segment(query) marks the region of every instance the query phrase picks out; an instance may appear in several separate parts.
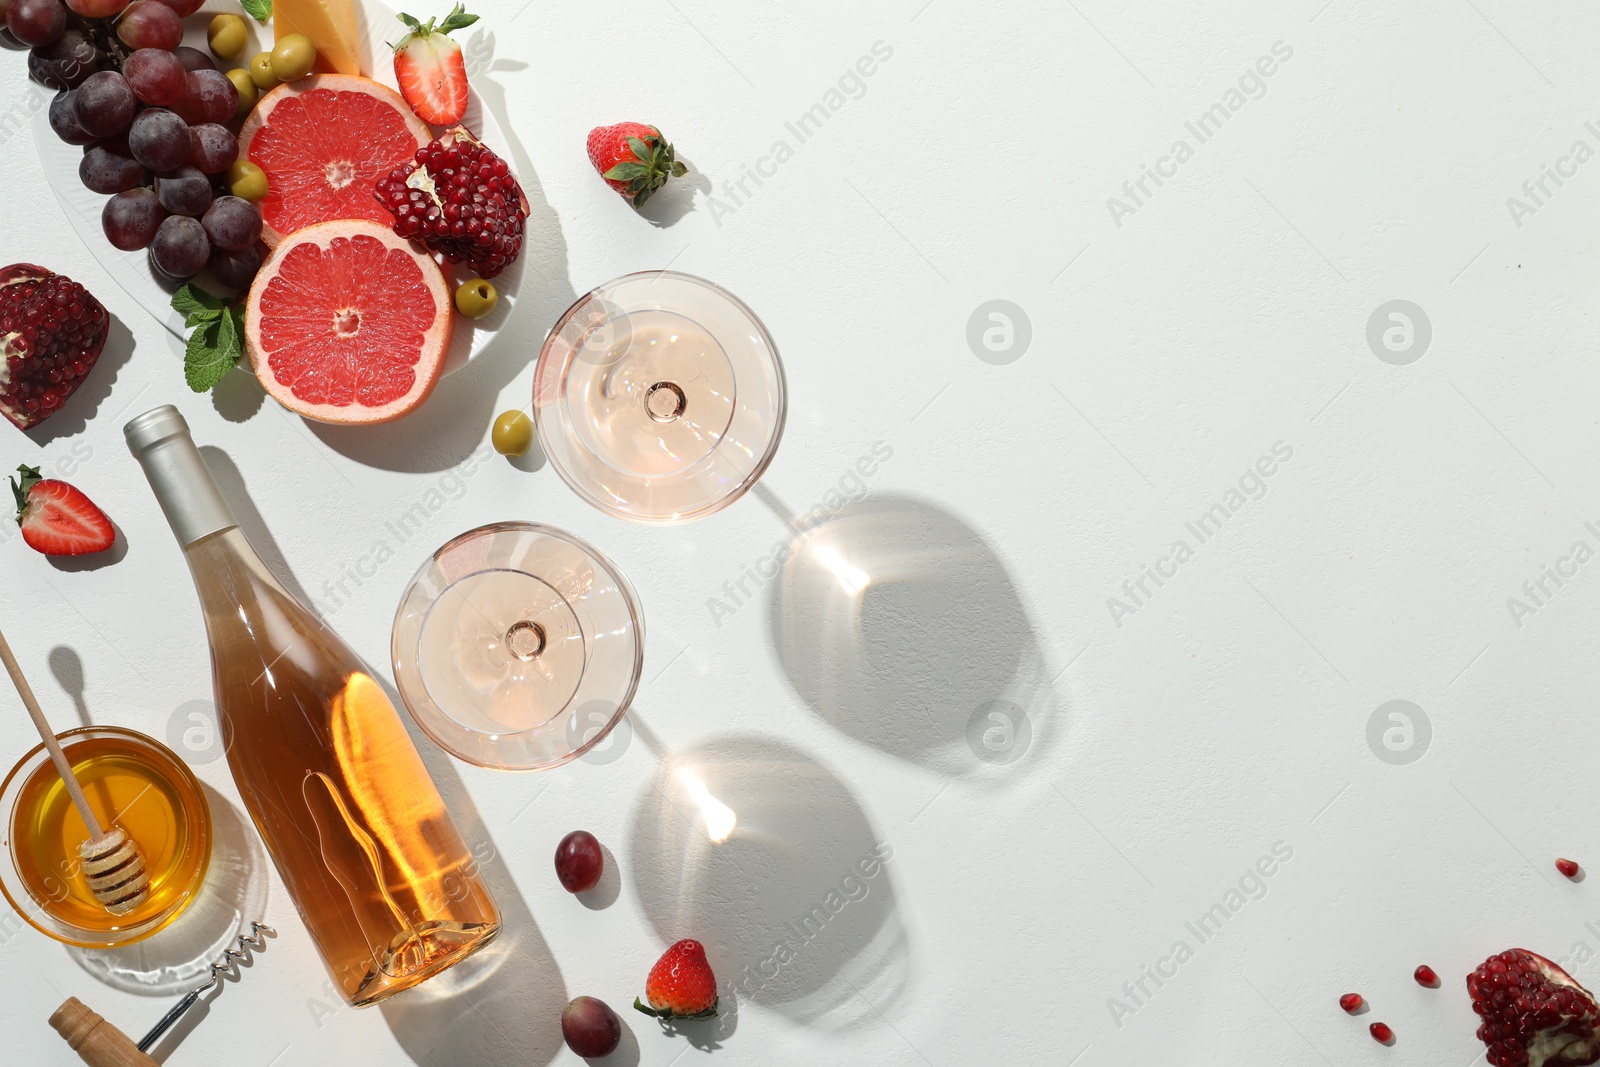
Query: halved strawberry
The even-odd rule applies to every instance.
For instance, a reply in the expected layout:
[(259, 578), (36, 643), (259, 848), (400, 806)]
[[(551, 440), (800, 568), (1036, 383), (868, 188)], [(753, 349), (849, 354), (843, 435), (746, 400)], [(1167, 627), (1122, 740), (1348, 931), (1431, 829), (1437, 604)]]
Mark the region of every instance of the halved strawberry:
[(115, 530), (106, 514), (79, 490), (64, 481), (41, 478), (39, 469), (21, 465), (18, 469), (22, 479), (12, 478), (11, 483), (18, 507), (17, 519), (25, 542), (37, 551), (50, 556), (71, 556), (97, 553), (111, 548), (115, 539)]
[(394, 64), (398, 87), (405, 100), (419, 118), (433, 126), (447, 126), (459, 122), (465, 113), (468, 101), (468, 83), (461, 46), (446, 36), (452, 31), (475, 23), (479, 16), (466, 13), (458, 3), (436, 29), (434, 20), (423, 23), (403, 12), (398, 17), (411, 31), (396, 44)]

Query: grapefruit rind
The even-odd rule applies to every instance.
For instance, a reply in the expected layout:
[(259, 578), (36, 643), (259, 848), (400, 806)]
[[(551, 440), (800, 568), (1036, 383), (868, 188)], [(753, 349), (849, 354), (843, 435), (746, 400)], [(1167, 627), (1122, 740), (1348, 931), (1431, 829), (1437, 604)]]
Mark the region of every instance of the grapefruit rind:
[[(335, 220), (303, 227), (280, 243), (261, 267), (246, 299), (244, 348), (265, 391), (286, 408), (306, 418), (332, 424), (377, 424), (403, 417), (426, 400), (442, 375), (453, 329), (453, 306), (448, 282), (436, 261), (382, 225), (365, 220)], [(414, 373), (410, 386), (400, 394), (371, 404), (356, 398), (378, 373), (401, 378), (408, 365)], [(393, 285), (406, 285), (415, 293), (419, 284), (433, 302), (431, 318), (421, 306), (377, 308), (360, 302), (393, 293)], [(333, 280), (335, 292), (309, 292), (304, 283), (308, 265), (311, 273), (324, 269), (323, 283)], [(317, 397), (332, 380), (347, 402), (333, 403)], [(325, 346), (327, 351), (311, 353), (319, 362), (308, 361), (305, 347), (284, 339), (295, 332), (313, 348)], [(349, 307), (355, 308), (355, 330), (336, 342), (333, 331), (346, 328)], [(368, 340), (359, 340), (364, 317), (371, 326)], [(392, 357), (415, 348), (415, 362)], [(395, 321), (414, 313), (409, 330)], [(349, 270), (351, 263), (360, 261), (375, 269)], [(415, 264), (415, 277), (405, 266)], [(325, 314), (327, 335), (321, 333)]]
[[(239, 133), (240, 157), (261, 166), (268, 179), (268, 195), (260, 202), (263, 218), (262, 240), (272, 249), (288, 234), (305, 225), (345, 218), (362, 218), (391, 225), (393, 219), (377, 201), (374, 190), (377, 181), (396, 166), (413, 160), (416, 151), (433, 140), (430, 132), (393, 89), (366, 77), (330, 73), (318, 74), (278, 86), (265, 95), (247, 117)], [(291, 117), (305, 139), (347, 133), (352, 152), (350, 159), (330, 158), (320, 164), (329, 184), (319, 187), (315, 174), (295, 166), (318, 160), (317, 145), (301, 142), (278, 144), (287, 122), (275, 133), (270, 122), (274, 113), (286, 103), (302, 112)], [(386, 135), (369, 121), (355, 120), (341, 131), (345, 116), (341, 101), (327, 97), (332, 94), (358, 93), (390, 108), (410, 137), (401, 137), (397, 128)], [(321, 211), (308, 209), (305, 201), (313, 196), (325, 200)], [(266, 142), (255, 143), (265, 130)], [(296, 224), (284, 227), (285, 217)]]

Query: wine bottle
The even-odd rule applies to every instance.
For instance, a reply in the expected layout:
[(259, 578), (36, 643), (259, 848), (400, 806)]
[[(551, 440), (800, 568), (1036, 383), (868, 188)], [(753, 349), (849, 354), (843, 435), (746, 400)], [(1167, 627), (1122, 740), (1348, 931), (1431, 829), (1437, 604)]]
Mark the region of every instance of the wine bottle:
[(210, 646), (215, 695), (229, 762), (238, 790), (309, 933), (341, 994), (354, 1006), (370, 1005), (440, 973), (488, 942), (499, 931), (499, 914), (475, 859), (446, 808), (391, 700), (357, 655), (272, 575), (241, 533), (176, 408), (163, 405), (128, 422), (124, 433), (184, 551), (200, 598)]

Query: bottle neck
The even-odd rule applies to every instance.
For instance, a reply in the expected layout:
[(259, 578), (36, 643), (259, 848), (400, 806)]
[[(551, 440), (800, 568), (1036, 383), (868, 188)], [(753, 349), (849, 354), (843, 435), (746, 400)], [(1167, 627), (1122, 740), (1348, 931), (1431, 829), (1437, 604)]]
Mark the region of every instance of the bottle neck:
[(185, 548), (204, 537), (237, 526), (237, 522), (223, 497), (192, 438), (185, 420), (176, 409), (168, 405), (153, 410), (135, 418), (124, 427), (130, 449), (141, 465), (160, 505), (180, 544)]

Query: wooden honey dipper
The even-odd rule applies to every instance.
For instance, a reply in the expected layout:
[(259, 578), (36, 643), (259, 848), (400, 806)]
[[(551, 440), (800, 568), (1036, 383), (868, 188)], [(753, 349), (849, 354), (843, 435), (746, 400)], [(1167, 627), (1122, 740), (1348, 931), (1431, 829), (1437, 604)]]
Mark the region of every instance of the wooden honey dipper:
[(0, 658), (31, 717), (72, 801), (90, 833), (89, 839), (79, 845), (78, 851), (86, 881), (96, 900), (112, 914), (120, 916), (132, 911), (147, 900), (150, 892), (145, 860), (136, 843), (120, 828), (103, 829), (91, 808), (54, 732), (50, 727), (4, 636), (0, 632)]

